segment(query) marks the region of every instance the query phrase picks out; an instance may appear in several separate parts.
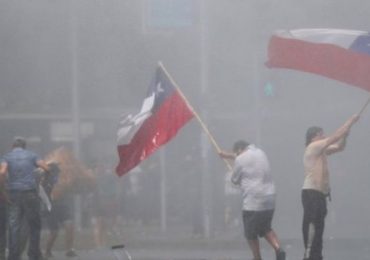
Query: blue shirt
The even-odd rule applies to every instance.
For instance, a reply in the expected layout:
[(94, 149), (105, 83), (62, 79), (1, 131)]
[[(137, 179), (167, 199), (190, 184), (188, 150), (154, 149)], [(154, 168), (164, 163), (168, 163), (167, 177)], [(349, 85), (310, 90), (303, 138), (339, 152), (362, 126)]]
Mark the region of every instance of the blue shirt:
[(36, 176), (34, 171), (37, 167), (37, 162), (39, 158), (36, 154), (28, 150), (22, 148), (16, 147), (12, 151), (3, 156), (3, 161), (7, 163), (8, 173), (7, 181), (6, 186), (7, 190), (12, 191), (19, 191), (32, 190), (37, 188)]

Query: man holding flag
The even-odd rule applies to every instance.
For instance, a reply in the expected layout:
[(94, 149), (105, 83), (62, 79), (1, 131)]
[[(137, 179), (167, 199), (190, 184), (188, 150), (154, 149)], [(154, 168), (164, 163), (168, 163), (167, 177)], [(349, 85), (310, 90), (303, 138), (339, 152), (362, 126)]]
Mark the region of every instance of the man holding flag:
[[(266, 64), (269, 68), (281, 68), (292, 69), (316, 74), (358, 87), (365, 90), (370, 91), (370, 33), (364, 31), (326, 28), (316, 29), (278, 30), (270, 39), (268, 49), (268, 60)], [(303, 159), (305, 178), (302, 190), (302, 201), (304, 212), (302, 230), (305, 249), (304, 260), (322, 260), (323, 237), (325, 218), (327, 213), (326, 198), (330, 196), (329, 175), (327, 160), (327, 155), (342, 151), (345, 146), (346, 139), (352, 126), (357, 120), (370, 102), (370, 97), (359, 113), (353, 116), (341, 127), (336, 130), (332, 135), (325, 137), (322, 127), (313, 126), (306, 131), (306, 146)]]
[(266, 154), (263, 150), (243, 140), (240, 140), (234, 143), (233, 149), (233, 153), (226, 152), (220, 150), (219, 154), (221, 158), (234, 161), (233, 172), (231, 178), (231, 182), (240, 188), (243, 197), (242, 210), (242, 217), (244, 229), (244, 234), (253, 255), (253, 260), (261, 260), (260, 244), (259, 237), (264, 237), (275, 251), (276, 256), (276, 260), (286, 260), (286, 253), (281, 247), (278, 237), (271, 226), (276, 204), (276, 192), (270, 168), (270, 164)]
[(323, 235), (326, 215), (327, 214), (326, 199), (330, 194), (329, 175), (327, 160), (327, 156), (343, 150), (345, 146), (346, 139), (353, 124), (359, 119), (359, 115), (354, 115), (331, 135), (325, 137), (322, 127), (313, 126), (307, 129), (306, 136), (306, 146), (303, 159), (305, 177), (302, 192), (302, 203), (304, 212), (302, 228), (305, 249), (304, 260), (322, 260)]

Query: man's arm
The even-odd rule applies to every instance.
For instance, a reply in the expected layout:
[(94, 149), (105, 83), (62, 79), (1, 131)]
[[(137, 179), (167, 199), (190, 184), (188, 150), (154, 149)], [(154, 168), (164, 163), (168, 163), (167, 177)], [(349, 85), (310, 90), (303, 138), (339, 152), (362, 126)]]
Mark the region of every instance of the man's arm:
[(0, 167), (0, 184), (2, 184), (5, 180), (8, 166), (6, 162), (1, 162)]
[(234, 153), (224, 151), (220, 151), (219, 154), (220, 157), (224, 159), (231, 160), (229, 161), (234, 161), (236, 157), (236, 154)]
[(238, 161), (236, 160), (234, 164), (233, 172), (231, 177), (231, 181), (233, 184), (238, 186), (241, 185), (242, 173), (242, 167)]
[(327, 155), (331, 155), (331, 154), (343, 151), (346, 145), (347, 135), (343, 137), (336, 143), (331, 145), (326, 149), (326, 153)]
[(49, 167), (44, 160), (38, 160), (36, 163), (38, 167), (39, 167), (45, 171), (43, 172), (49, 172)]
[[(326, 149), (330, 146), (333, 145), (341, 140), (341, 139), (345, 139), (349, 132), (353, 124), (358, 121), (359, 117), (357, 114), (356, 114), (351, 117), (339, 128), (331, 135), (326, 139), (325, 149)], [(345, 142), (346, 141), (344, 140), (343, 147), (344, 149)]]

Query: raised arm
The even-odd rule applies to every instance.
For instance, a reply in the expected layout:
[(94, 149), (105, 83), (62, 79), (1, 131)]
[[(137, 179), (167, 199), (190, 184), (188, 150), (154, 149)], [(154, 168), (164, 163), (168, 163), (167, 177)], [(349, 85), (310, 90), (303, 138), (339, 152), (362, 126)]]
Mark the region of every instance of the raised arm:
[(37, 166), (44, 170), (44, 172), (49, 172), (49, 167), (44, 160), (38, 160), (37, 162)]
[[(331, 153), (342, 150), (344, 149), (346, 139), (353, 124), (358, 121), (359, 117), (357, 114), (356, 114), (351, 117), (339, 128), (331, 135), (327, 137), (326, 148), (329, 148), (328, 153), (330, 153)], [(331, 152), (330, 151), (330, 147), (332, 145), (333, 145), (332, 150)]]
[(346, 145), (346, 142), (348, 134), (343, 137), (337, 142), (329, 146), (326, 150), (326, 154), (329, 155), (334, 153), (343, 151)]

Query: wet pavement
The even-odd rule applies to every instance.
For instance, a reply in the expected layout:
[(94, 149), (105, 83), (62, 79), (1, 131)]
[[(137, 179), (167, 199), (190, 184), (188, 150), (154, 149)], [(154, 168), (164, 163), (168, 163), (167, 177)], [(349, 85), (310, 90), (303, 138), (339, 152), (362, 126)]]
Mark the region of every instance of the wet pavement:
[[(94, 248), (94, 244), (93, 233), (91, 229), (83, 229), (76, 232), (75, 247), (78, 257), (66, 257), (63, 250), (64, 240), (64, 232), (61, 231), (54, 247), (53, 256), (50, 260), (155, 260), (252, 260), (251, 253), (243, 236), (239, 228), (232, 228), (221, 231), (215, 233), (209, 238), (191, 235), (191, 230), (187, 227), (173, 227), (164, 233), (160, 231), (159, 227), (144, 227), (140, 225), (127, 225), (122, 228), (122, 231), (115, 234), (111, 233), (107, 236), (106, 247), (98, 249)], [(370, 238), (352, 238), (354, 239), (342, 238), (324, 237), (324, 260), (370, 260)], [(281, 238), (281, 243), (287, 253), (287, 260), (302, 260), (303, 252), (303, 247), (301, 239), (297, 238), (291, 239)], [(263, 260), (275, 260), (274, 253), (265, 240), (261, 240), (261, 249)], [(124, 249), (111, 250), (110, 246), (120, 244), (125, 244)], [(45, 247), (46, 237), (47, 233), (45, 230), (42, 235), (42, 247)], [(23, 257), (24, 260), (28, 257)]]
[[(247, 247), (238, 241), (234, 243), (210, 240), (207, 242), (203, 240), (195, 241), (197, 240), (187, 241), (163, 241), (152, 242), (143, 241), (141, 247), (138, 243), (131, 246), (129, 244), (123, 249), (112, 250), (108, 248), (78, 250), (78, 256), (74, 258), (69, 258), (65, 257), (63, 251), (55, 250), (53, 260), (63, 260), (67, 259), (84, 260), (144, 260), (242, 260), (246, 260), (251, 259), (251, 254)], [(325, 242), (324, 249), (325, 260), (368, 260), (370, 251), (370, 241), (366, 240), (354, 239), (350, 240), (346, 239), (334, 240)], [(287, 260), (298, 260), (302, 259), (302, 248), (300, 240), (291, 240), (287, 241), (282, 241), (287, 252)], [(265, 242), (261, 242), (263, 260), (275, 260), (274, 254)]]

